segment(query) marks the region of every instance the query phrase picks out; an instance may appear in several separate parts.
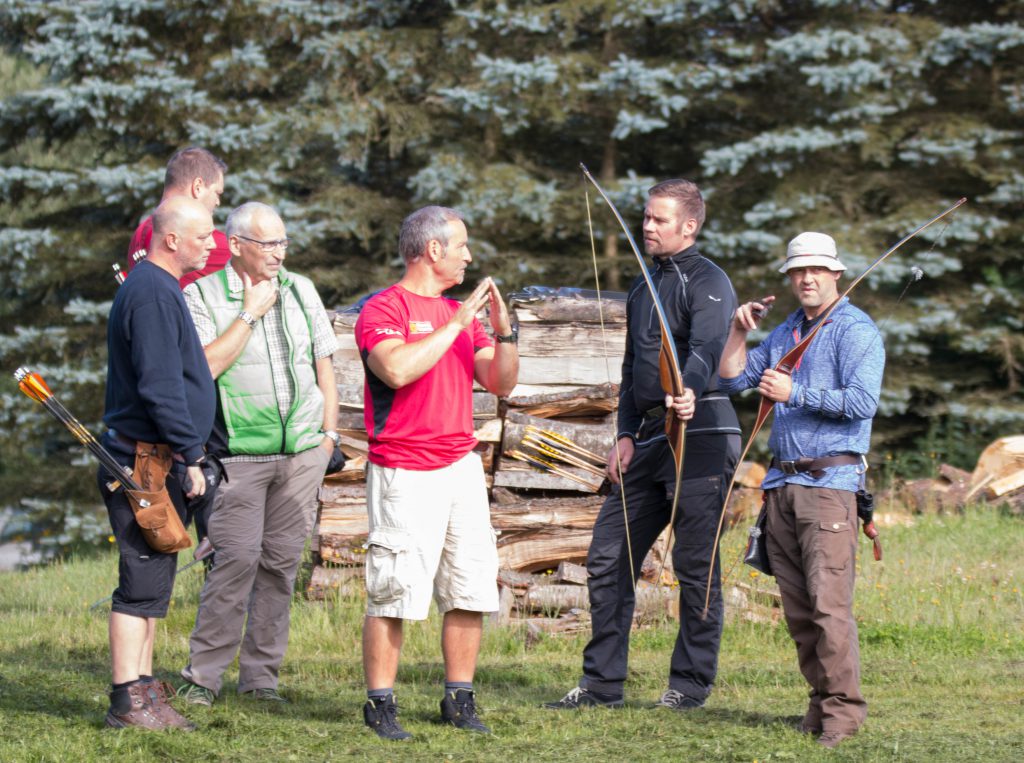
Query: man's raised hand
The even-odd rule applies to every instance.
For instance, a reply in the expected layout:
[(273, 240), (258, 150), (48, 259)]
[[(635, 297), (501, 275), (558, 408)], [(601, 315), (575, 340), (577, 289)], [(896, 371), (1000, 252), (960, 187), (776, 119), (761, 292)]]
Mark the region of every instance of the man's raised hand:
[(758, 301), (752, 301), (744, 304), (737, 308), (734, 318), (734, 324), (735, 328), (745, 333), (756, 329), (770, 310), (772, 305), (775, 300), (775, 296), (767, 296)]
[(452, 320), (463, 328), (468, 328), (477, 314), (491, 299), (490, 289), (494, 288), (492, 279), (488, 276), (479, 283), (469, 297), (462, 302)]
[(258, 319), (262, 318), (276, 302), (278, 297), (278, 289), (273, 280), (265, 280), (254, 285), (250, 276), (241, 271), (240, 276), (243, 283), (244, 292), (243, 301), (243, 309)]

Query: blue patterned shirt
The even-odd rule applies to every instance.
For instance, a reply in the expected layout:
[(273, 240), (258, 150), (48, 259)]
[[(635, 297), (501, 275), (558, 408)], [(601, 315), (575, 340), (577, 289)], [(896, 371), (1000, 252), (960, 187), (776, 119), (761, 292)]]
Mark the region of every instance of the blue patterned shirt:
[[(790, 399), (785, 403), (775, 403), (769, 446), (776, 459), (784, 461), (847, 454), (865, 454), (869, 451), (872, 420), (878, 405), (885, 360), (884, 347), (880, 333), (871, 318), (844, 298), (814, 338), (792, 374), (793, 385)], [(798, 343), (805, 314), (798, 308), (761, 343), (747, 354), (747, 365), (740, 377), (720, 379), (720, 390), (731, 394), (757, 386), (764, 371), (775, 366), (782, 357)], [(771, 468), (762, 484), (765, 490), (788, 483), (853, 491), (860, 488), (861, 467), (852, 464), (826, 468), (824, 476), (816, 480), (807, 473), (787, 475), (777, 468)]]

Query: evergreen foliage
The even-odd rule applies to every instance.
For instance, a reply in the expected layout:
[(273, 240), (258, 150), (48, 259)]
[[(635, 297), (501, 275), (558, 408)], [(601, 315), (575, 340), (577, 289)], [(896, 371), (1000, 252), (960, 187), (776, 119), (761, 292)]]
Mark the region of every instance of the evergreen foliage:
[[(68, 406), (97, 432), (102, 411), (105, 311), (115, 288), (109, 264), (122, 261), (132, 228), (160, 198), (164, 162), (177, 147), (200, 143), (228, 160), (225, 210), (251, 198), (278, 205), (287, 223), (296, 269), (313, 277), (328, 305), (348, 302), (395, 279), (397, 223), (415, 205), (440, 202), (466, 212), (479, 274), (496, 275), (508, 290), (531, 283), (592, 286), (580, 160), (592, 168), (636, 227), (649, 184), (673, 175), (691, 177), (704, 187), (710, 208), (701, 246), (730, 272), (741, 300), (775, 292), (786, 312), (795, 305), (776, 269), (790, 237), (808, 228), (831, 233), (854, 275), (905, 234), (964, 195), (971, 203), (903, 248), (854, 294), (882, 326), (890, 356), (876, 450), (925, 448), (932, 442), (958, 440), (950, 459), (964, 467), (988, 438), (1022, 429), (1024, 140), (1024, 4), (1017, 2), (782, 0), (408, 0), (183, 2), (179, 0), (6, 0), (0, 7), (0, 292), (0, 354), (6, 374), (24, 362), (42, 371)], [(58, 547), (96, 540), (104, 523), (81, 520), (101, 514), (87, 463), (66, 435), (7, 381), (0, 397), (0, 482), (7, 505), (45, 514)], [(594, 208), (605, 288), (626, 286), (636, 269), (607, 210)], [(925, 272), (899, 301), (914, 266)]]

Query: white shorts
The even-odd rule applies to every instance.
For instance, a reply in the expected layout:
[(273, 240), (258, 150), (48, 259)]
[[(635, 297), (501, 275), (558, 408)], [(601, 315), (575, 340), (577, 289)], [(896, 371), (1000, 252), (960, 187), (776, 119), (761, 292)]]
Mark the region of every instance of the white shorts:
[(481, 461), (472, 451), (458, 461), (441, 469), (422, 471), (383, 467), (369, 462), (367, 470), (367, 500), (369, 519), (366, 565), (367, 615), (424, 621), (427, 617), (432, 594), (441, 613), (455, 609), (490, 613), (498, 609), (496, 534), (490, 525), (489, 506)]

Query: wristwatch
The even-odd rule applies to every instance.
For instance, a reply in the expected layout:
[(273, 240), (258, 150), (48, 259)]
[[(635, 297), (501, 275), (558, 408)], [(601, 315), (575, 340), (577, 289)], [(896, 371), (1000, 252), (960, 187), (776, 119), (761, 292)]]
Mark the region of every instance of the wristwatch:
[(495, 335), (495, 340), (500, 343), (512, 343), (514, 344), (518, 342), (518, 328), (513, 327), (510, 334), (506, 335)]
[(335, 430), (325, 430), (321, 433), (325, 436), (332, 440), (335, 445), (340, 445), (341, 438), (339, 433)]
[(257, 320), (252, 314), (247, 311), (243, 310), (237, 315), (238, 319), (245, 323), (250, 329), (255, 329)]

